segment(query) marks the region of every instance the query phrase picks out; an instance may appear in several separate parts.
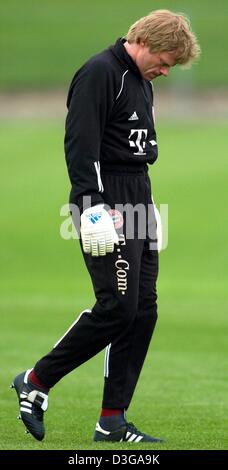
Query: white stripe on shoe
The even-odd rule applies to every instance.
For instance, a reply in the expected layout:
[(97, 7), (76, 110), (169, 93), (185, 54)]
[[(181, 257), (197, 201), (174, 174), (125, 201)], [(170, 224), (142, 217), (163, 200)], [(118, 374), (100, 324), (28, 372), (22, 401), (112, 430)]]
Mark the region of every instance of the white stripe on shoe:
[(26, 412), (30, 414), (32, 414), (32, 410), (27, 408), (21, 407), (20, 406), (20, 411)]
[(128, 431), (126, 435), (125, 441), (132, 442), (140, 442), (142, 440), (143, 436), (141, 435), (137, 436), (137, 435), (133, 433), (133, 434)]
[(32, 407), (32, 403), (31, 403), (27, 401), (22, 401), (21, 400), (20, 405), (24, 405), (30, 408)]
[(24, 383), (26, 383), (27, 385), (28, 381), (28, 377), (30, 373), (33, 369), (30, 369), (26, 371), (24, 378)]
[(110, 433), (110, 431), (107, 431), (102, 428), (99, 423), (98, 421), (96, 424), (96, 426), (95, 430), (105, 435), (109, 435)]
[(138, 436), (135, 440), (135, 442), (140, 442), (143, 438), (143, 436), (139, 435), (141, 436)]

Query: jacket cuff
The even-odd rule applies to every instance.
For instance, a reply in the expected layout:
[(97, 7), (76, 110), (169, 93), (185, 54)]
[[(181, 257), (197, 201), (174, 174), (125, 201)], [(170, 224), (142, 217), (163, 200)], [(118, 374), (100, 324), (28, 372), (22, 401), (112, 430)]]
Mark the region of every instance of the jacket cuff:
[(72, 198), (72, 194), (71, 193), (70, 202), (72, 204), (76, 204), (78, 207), (81, 213), (86, 209), (96, 205), (99, 204), (104, 204), (104, 201), (102, 197), (99, 193), (94, 193), (90, 194), (85, 194), (76, 198)]

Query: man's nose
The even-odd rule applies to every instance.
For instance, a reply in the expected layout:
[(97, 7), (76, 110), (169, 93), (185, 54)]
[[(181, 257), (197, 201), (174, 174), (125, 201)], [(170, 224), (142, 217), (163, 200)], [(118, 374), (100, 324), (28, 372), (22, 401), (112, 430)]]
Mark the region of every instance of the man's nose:
[(163, 76), (167, 77), (169, 73), (169, 67), (163, 66), (160, 68), (160, 72)]

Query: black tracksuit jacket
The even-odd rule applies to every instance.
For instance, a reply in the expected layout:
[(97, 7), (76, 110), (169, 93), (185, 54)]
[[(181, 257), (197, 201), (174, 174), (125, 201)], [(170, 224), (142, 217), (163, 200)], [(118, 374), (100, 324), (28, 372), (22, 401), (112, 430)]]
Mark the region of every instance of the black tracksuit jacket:
[(153, 105), (153, 91), (151, 83), (143, 79), (138, 68), (127, 52), (123, 44), (126, 39), (118, 39), (115, 45), (94, 56), (77, 71), (70, 86), (67, 102), (68, 112), (66, 122), (65, 145), (65, 153), (69, 175), (72, 187), (69, 201), (82, 207), (82, 199), (84, 195), (91, 196), (92, 205), (104, 202), (102, 196), (103, 188), (100, 171), (115, 168), (140, 168), (154, 162), (157, 157), (156, 133), (154, 128)]

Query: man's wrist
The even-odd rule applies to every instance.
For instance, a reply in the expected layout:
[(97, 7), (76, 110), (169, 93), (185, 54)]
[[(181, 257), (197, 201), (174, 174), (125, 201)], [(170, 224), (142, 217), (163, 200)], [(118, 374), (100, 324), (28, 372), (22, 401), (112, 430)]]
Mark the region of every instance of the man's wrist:
[(95, 193), (91, 193), (91, 194), (88, 195), (88, 194), (81, 196), (77, 199), (77, 204), (79, 208), (81, 214), (87, 209), (94, 206), (101, 204), (105, 205), (104, 204), (104, 201), (100, 194)]
[(91, 206), (87, 208), (84, 210), (82, 211), (83, 215), (86, 215), (93, 212), (94, 211), (98, 212), (104, 209), (104, 203), (100, 204), (97, 204), (93, 206)]

